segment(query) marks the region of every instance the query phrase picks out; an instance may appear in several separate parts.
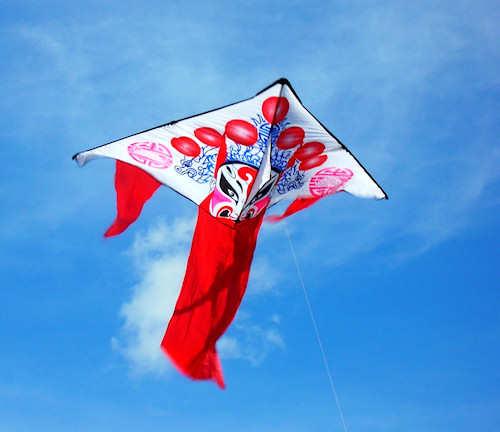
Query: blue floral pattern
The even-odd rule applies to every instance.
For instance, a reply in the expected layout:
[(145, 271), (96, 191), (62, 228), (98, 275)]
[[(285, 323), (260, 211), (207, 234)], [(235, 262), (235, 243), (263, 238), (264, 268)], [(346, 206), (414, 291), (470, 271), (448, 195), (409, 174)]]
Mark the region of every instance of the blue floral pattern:
[(200, 146), (201, 151), (198, 156), (194, 158), (185, 157), (179, 162), (181, 163), (174, 168), (176, 172), (181, 175), (186, 175), (191, 179), (199, 183), (215, 183), (214, 174), (216, 161), (218, 153), (218, 149), (214, 147)]
[(276, 190), (279, 194), (284, 194), (293, 190), (301, 188), (304, 184), (305, 174), (299, 170), (299, 162), (296, 160), (295, 164), (290, 167), (283, 172), (281, 177), (278, 182)]

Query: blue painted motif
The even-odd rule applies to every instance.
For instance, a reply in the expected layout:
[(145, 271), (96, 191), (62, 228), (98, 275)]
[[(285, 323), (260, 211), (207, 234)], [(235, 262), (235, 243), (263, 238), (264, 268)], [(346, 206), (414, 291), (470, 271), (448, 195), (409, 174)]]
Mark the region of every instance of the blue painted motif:
[(255, 145), (251, 146), (244, 146), (236, 143), (228, 145), (228, 153), (227, 160), (242, 162), (246, 163), (257, 168), (260, 166), (267, 145), (271, 145), (271, 165), (275, 170), (282, 171), (285, 167), (293, 151), (284, 151), (277, 149), (276, 144), (281, 131), (287, 127), (290, 123), (286, 118), (281, 122), (273, 126), (265, 120), (262, 114), (257, 114), (256, 117), (252, 117), (251, 121), (258, 130), (258, 139)]
[(237, 143), (231, 142), (227, 142), (227, 156), (226, 161), (231, 162), (239, 162), (247, 164), (253, 167), (258, 169), (262, 160), (263, 152), (257, 144), (250, 146), (245, 146)]
[(290, 191), (295, 190), (301, 188), (304, 184), (305, 174), (299, 170), (299, 163), (297, 160), (294, 165), (285, 170), (282, 175), (278, 182), (276, 189), (279, 194), (284, 194)]
[(185, 157), (180, 161), (180, 165), (175, 166), (175, 171), (181, 175), (186, 175), (191, 179), (198, 183), (204, 184), (205, 183), (215, 183), (214, 175), (215, 167), (218, 151), (217, 147), (212, 147), (201, 145), (201, 152), (197, 157), (193, 158)]
[(294, 149), (288, 150), (280, 150), (277, 146), (273, 146), (271, 150), (271, 162), (272, 168), (279, 172), (283, 171), (288, 163), (288, 162), (294, 151)]
[(273, 126), (266, 122), (267, 123), (259, 128), (259, 139), (262, 139), (264, 146), (270, 139), (271, 147), (271, 164), (272, 168), (279, 172), (284, 171), (289, 159), (293, 153), (293, 150), (282, 150), (278, 148), (276, 144), (280, 134), (284, 129), (290, 125), (290, 122), (285, 118), (283, 121)]
[(228, 143), (227, 154), (227, 161), (242, 162), (257, 168), (260, 166), (270, 135), (271, 137), (271, 142), (276, 141), (281, 129), (277, 125), (273, 127), (265, 120), (261, 114), (257, 114), (257, 116), (251, 118), (251, 121), (258, 131), (258, 138), (256, 143), (251, 146), (246, 146), (232, 142)]
[[(258, 169), (262, 161), (263, 155), (267, 145), (271, 144), (271, 164), (274, 169), (280, 172), (285, 168), (294, 150), (281, 150), (276, 147), (276, 143), (282, 130), (286, 128), (290, 123), (286, 118), (281, 122), (273, 126), (265, 120), (261, 114), (257, 114), (257, 116), (250, 119), (258, 131), (258, 139), (255, 145), (247, 146), (232, 142), (227, 142), (227, 162), (238, 162), (247, 164)], [(217, 148), (201, 145), (201, 154), (194, 158), (185, 157), (180, 161), (180, 165), (175, 166), (175, 171), (180, 175), (186, 175), (190, 178), (198, 183), (213, 183), (215, 167), (218, 152)], [(288, 170), (286, 174), (289, 178), (292, 174)], [(279, 184), (281, 184), (284, 177), (282, 177)], [(298, 182), (295, 175), (295, 183)], [(282, 188), (286, 188), (283, 183)]]

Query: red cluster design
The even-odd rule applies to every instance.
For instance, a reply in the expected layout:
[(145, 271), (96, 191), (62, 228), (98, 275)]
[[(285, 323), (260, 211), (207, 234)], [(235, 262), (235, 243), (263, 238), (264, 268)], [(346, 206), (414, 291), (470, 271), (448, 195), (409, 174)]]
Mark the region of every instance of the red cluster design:
[[(293, 154), (288, 163), (287, 167), (291, 166), (298, 160), (300, 170), (308, 170), (321, 165), (327, 160), (327, 155), (323, 154), (326, 148), (323, 143), (316, 141), (303, 143), (306, 134), (300, 126), (292, 126), (283, 130), (280, 134), (277, 141), (277, 147), (282, 150), (289, 150), (298, 147)], [(253, 146), (258, 141), (258, 131), (256, 127), (246, 120), (238, 119), (232, 119), (226, 123), (224, 135), (209, 127), (203, 127), (195, 129), (194, 134), (199, 141), (211, 147), (220, 147), (225, 141), (226, 136), (236, 143), (246, 146)], [(262, 113), (267, 122), (273, 125), (278, 124), (286, 118), (290, 107), (289, 101), (284, 97), (273, 96), (266, 99), (262, 105)], [(172, 146), (187, 157), (197, 157), (201, 151), (199, 144), (187, 135), (171, 139)]]
[[(239, 119), (233, 119), (226, 123), (224, 135), (212, 128), (208, 127), (201, 127), (194, 130), (194, 134), (196, 138), (206, 145), (213, 147), (221, 147), (225, 142), (225, 135), (236, 143), (248, 146), (255, 144), (258, 139), (258, 131), (252, 124), (247, 121)], [(191, 138), (186, 136), (176, 137), (171, 139), (171, 145), (178, 151), (188, 157), (197, 157), (201, 151), (199, 144)]]
[[(327, 155), (323, 154), (326, 147), (323, 143), (316, 141), (304, 143), (305, 133), (304, 129), (298, 126), (292, 126), (283, 130), (280, 134), (277, 141), (277, 147), (282, 150), (289, 150), (298, 147), (293, 154), (286, 167), (292, 166), (298, 160), (300, 170), (308, 170), (321, 165), (327, 160)], [(263, 115), (268, 122), (272, 124), (276, 124), (284, 120), (289, 110), (289, 103), (287, 99), (283, 97), (270, 97), (263, 102), (262, 109)]]
[(325, 146), (323, 143), (316, 141), (303, 143), (300, 148), (296, 150), (291, 159), (300, 161), (299, 168), (301, 170), (308, 170), (314, 168), (323, 164), (327, 159), (327, 155), (321, 153), (325, 150)]

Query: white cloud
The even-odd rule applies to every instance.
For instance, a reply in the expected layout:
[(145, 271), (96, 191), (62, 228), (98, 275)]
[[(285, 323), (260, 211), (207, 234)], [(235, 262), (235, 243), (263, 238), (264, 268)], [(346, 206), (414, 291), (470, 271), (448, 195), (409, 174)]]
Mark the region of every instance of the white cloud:
[[(472, 156), (465, 151), (459, 153), (457, 157), (447, 161), (448, 164), (453, 164), (456, 170), (449, 174), (443, 187), (430, 188), (424, 191), (425, 205), (416, 206), (413, 218), (408, 218), (408, 223), (401, 227), (401, 232), (416, 239), (413, 243), (413, 248), (407, 248), (399, 251), (396, 255), (397, 260), (405, 259), (425, 252), (434, 246), (448, 239), (474, 223), (478, 213), (488, 207), (487, 202), (488, 190), (500, 177), (498, 166), (500, 162), (500, 152), (494, 150), (478, 152)], [(421, 178), (429, 176), (432, 169), (422, 167)]]
[[(327, 24), (289, 48), (284, 47), (271, 63), (243, 56), (238, 65), (229, 67), (225, 54), (239, 36), (240, 28), (228, 27), (234, 38), (223, 36), (210, 23), (187, 19), (171, 20), (172, 27), (147, 35), (148, 43), (144, 44), (142, 27), (110, 14), (97, 21), (80, 21), (69, 26), (58, 23), (25, 24), (9, 29), (6, 35), (27, 45), (33, 67), (9, 67), (12, 88), (5, 96), (6, 106), (25, 105), (46, 121), (26, 123), (15, 134), (39, 135), (40, 124), (56, 128), (64, 143), (71, 143), (72, 151), (179, 116), (186, 115), (251, 95), (261, 84), (285, 70), (308, 106), (347, 143), (388, 191), (391, 198), (411, 213), (399, 211), (375, 220), (347, 243), (340, 256), (331, 258), (337, 262), (378, 247), (381, 241), (394, 241), (393, 232), (415, 238), (415, 242), (399, 242), (409, 246), (397, 256), (424, 251), (468, 226), (483, 195), (454, 195), (453, 185), (469, 189), (478, 179), (460, 175), (475, 166), (459, 163), (454, 167), (449, 149), (436, 147), (439, 140), (423, 137), (419, 143), (415, 137), (415, 122), (429, 106), (423, 106), (431, 93), (440, 92), (446, 100), (451, 88), (488, 90), (498, 79), (487, 61), (498, 61), (496, 15), (484, 13), (479, 5), (460, 4), (452, 9), (441, 5), (425, 8), (403, 4), (388, 8), (356, 6), (346, 14), (325, 7), (323, 16)], [(7, 235), (35, 222), (70, 219), (81, 209), (99, 202), (98, 187), (90, 187), (84, 173), (62, 170), (57, 156), (49, 168), (37, 174), (36, 182), (52, 192), (39, 200), (28, 200), (29, 209), (4, 221), (0, 234)], [(455, 174), (437, 191), (415, 190), (442, 168)], [(478, 146), (487, 139), (481, 137), (475, 142), (461, 142), (462, 153), (478, 155)], [(45, 155), (46, 141), (25, 139), (19, 145), (39, 146), (32, 149), (37, 156)], [(443, 124), (444, 144), (452, 139), (451, 124)], [(476, 171), (486, 189), (495, 178)], [(263, 279), (250, 293), (268, 290)], [(130, 76), (141, 75), (141, 84), (130, 85)], [(290, 61), (296, 48), (301, 52), (301, 61)], [(434, 88), (436, 76), (450, 77)], [(442, 158), (434, 169), (427, 161)], [(464, 13), (471, 17), (465, 24), (459, 19)], [(459, 114), (461, 124), (471, 121), (463, 114)], [(178, 13), (168, 10), (166, 15), (172, 17)], [(130, 102), (148, 99), (148, 104)], [(68, 183), (74, 193), (67, 195)], [(455, 215), (446, 220), (444, 213)], [(209, 36), (199, 39), (200, 32)]]
[[(322, 251), (328, 264), (340, 265), (359, 255), (379, 249), (384, 251), (376, 257), (393, 264), (420, 254), (483, 221), (478, 215), (487, 211), (493, 197), (488, 191), (498, 182), (500, 155), (494, 147), (494, 122), (484, 106), (470, 108), (460, 102), (489, 91), (494, 94), (497, 78), (491, 74), (489, 62), (499, 58), (493, 42), (499, 36), (492, 26), (494, 19), (491, 15), (481, 15), (482, 20), (472, 19), (457, 25), (460, 14), (477, 15), (481, 10), (460, 4), (452, 13), (445, 7), (420, 8), (401, 4), (389, 9), (362, 7), (353, 19), (351, 10), (348, 18), (334, 13), (335, 25), (325, 27), (321, 33), (337, 50), (336, 54), (318, 57), (314, 50), (305, 51), (302, 69), (297, 65), (296, 76), (304, 87), (303, 98), (319, 117), (337, 133), (366, 166), (389, 194), (390, 202), (347, 205), (334, 196), (330, 204), (322, 203), (325, 212), (320, 215), (315, 233), (321, 232), (323, 236), (300, 239), (310, 247), (299, 247), (308, 251), (313, 246)], [(310, 65), (314, 62), (317, 66), (312, 81)], [(465, 123), (473, 133), (464, 138)], [(296, 220), (304, 221), (307, 217), (301, 214)], [(441, 108), (445, 102), (447, 111)]]
[[(135, 239), (127, 254), (133, 262), (139, 281), (132, 289), (131, 298), (121, 306), (120, 315), (124, 320), (120, 335), (112, 339), (112, 346), (126, 358), (133, 372), (139, 375), (147, 373), (162, 374), (170, 369), (170, 364), (161, 351), (160, 344), (177, 299), (185, 271), (187, 257), (195, 221), (191, 219), (180, 219), (169, 225), (163, 222), (159, 222), (145, 233), (136, 235)], [(273, 349), (284, 347), (284, 342), (279, 331), (280, 317), (276, 314), (272, 315), (265, 324), (255, 324), (244, 311), (240, 311), (230, 330), (230, 336), (223, 337), (217, 345), (222, 357), (228, 359), (243, 359), (254, 365), (261, 363)], [(250, 277), (249, 293), (262, 294), (274, 291), (278, 277), (266, 260), (260, 256), (256, 261)]]
[[(459, 3), (452, 9), (442, 5), (426, 8), (404, 4), (382, 7), (351, 6), (357, 11), (345, 14), (325, 8), (323, 15), (326, 24), (295, 45), (285, 46), (274, 58), (273, 64), (242, 57), (239, 68), (228, 68), (226, 52), (232, 52), (234, 38), (223, 37), (210, 23), (188, 20), (171, 20), (174, 27), (148, 34), (148, 44), (143, 41), (142, 23), (129, 25), (114, 15), (69, 26), (54, 22), (23, 24), (8, 30), (5, 35), (23, 43), (34, 67), (25, 68), (26, 56), (10, 58), (9, 87), (4, 99), (5, 106), (26, 106), (31, 117), (11, 134), (41, 135), (40, 123), (45, 131), (56, 131), (62, 138), (59, 154), (51, 152), (50, 165), (35, 163), (37, 196), (23, 203), (24, 211), (10, 214), (3, 221), (0, 235), (11, 237), (27, 231), (26, 227), (39, 223), (57, 225), (72, 218), (82, 209), (100, 206), (103, 177), (91, 179), (72, 167), (63, 170), (59, 160), (77, 150), (179, 116), (186, 115), (251, 95), (263, 83), (285, 70), (307, 105), (348, 144), (387, 190), (391, 198), (391, 203), (369, 203), (374, 207), (384, 208), (383, 212), (356, 215), (343, 213), (342, 205), (331, 204), (336, 213), (326, 229), (334, 231), (340, 226), (336, 221), (345, 220), (339, 238), (342, 248), (330, 247), (325, 238), (304, 240), (316, 243), (315, 250), (324, 250), (327, 264), (340, 264), (360, 254), (374, 250), (384, 243), (396, 254), (383, 253), (390, 260), (407, 258), (426, 251), (475, 223), (477, 210), (484, 205), (486, 191), (498, 178), (487, 165), (498, 166), (499, 159), (486, 135), (462, 142), (454, 149), (449, 143), (460, 138), (453, 135), (454, 124), (476, 121), (461, 110), (451, 93), (472, 91), (476, 95), (485, 93), (499, 81), (493, 65), (497, 63), (498, 12), (485, 14), (479, 5)], [(439, 139), (423, 131), (415, 132), (415, 123), (437, 100), (429, 95), (441, 94), (447, 108), (457, 108), (457, 117), (442, 124)], [(273, 283), (268, 283), (269, 265), (256, 259), (249, 294), (268, 293)], [(30, 147), (30, 153), (46, 161), (46, 140), (23, 139), (17, 145)], [(442, 118), (429, 118), (430, 127), (441, 124)], [(465, 24), (456, 20), (463, 14), (472, 17)], [(17, 181), (4, 188), (6, 196), (17, 196), (9, 191)], [(131, 76), (141, 76), (140, 83), (129, 83)], [(292, 60), (297, 49), (301, 52), (301, 61)], [(494, 131), (490, 124), (473, 128)], [(231, 27), (232, 35), (238, 37), (239, 28)], [(102, 43), (102, 29), (106, 29), (106, 43)], [(198, 40), (200, 32), (210, 37)], [(478, 106), (478, 117), (486, 111)], [(86, 168), (95, 174), (97, 166)], [(147, 99), (148, 103), (130, 103)], [(62, 143), (72, 143), (66, 150)]]
[(217, 345), (221, 358), (245, 360), (254, 366), (260, 365), (272, 351), (278, 349), (282, 350), (285, 349), (285, 343), (280, 331), (280, 319), (279, 315), (275, 314), (261, 324), (255, 323), (248, 314), (240, 313), (228, 334), (222, 337)]
[(269, 261), (269, 260), (262, 256), (257, 256), (252, 264), (247, 294), (250, 295), (256, 295), (276, 293), (278, 288), (278, 284), (280, 280), (280, 275)]
[(141, 281), (133, 287), (131, 299), (122, 306), (120, 314), (124, 321), (121, 336), (112, 340), (113, 346), (124, 355), (129, 362), (132, 370), (138, 374), (147, 373), (164, 373), (170, 366), (160, 348), (160, 343), (176, 302), (185, 271), (188, 246), (193, 227), (193, 220), (189, 219), (176, 220), (171, 226), (162, 222), (151, 228), (144, 235), (137, 235), (128, 253), (133, 261)]

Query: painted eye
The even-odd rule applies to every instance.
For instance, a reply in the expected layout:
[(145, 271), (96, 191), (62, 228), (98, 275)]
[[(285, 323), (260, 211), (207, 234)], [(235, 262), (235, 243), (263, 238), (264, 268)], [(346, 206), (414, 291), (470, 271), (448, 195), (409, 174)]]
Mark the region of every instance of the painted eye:
[(223, 174), (220, 179), (220, 187), (223, 192), (228, 196), (232, 198), (237, 202), (238, 201), (236, 192)]
[(218, 216), (221, 217), (226, 218), (230, 217), (231, 212), (230, 209), (226, 208), (223, 208), (223, 209), (219, 211)]

